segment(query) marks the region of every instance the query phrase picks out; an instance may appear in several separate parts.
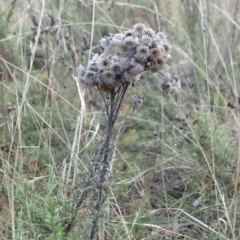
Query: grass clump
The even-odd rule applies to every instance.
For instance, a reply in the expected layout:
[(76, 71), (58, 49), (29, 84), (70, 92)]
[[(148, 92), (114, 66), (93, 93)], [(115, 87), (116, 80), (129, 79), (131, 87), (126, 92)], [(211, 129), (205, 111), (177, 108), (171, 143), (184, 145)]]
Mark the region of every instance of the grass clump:
[[(239, 46), (238, 1), (149, 1), (71, 1), (65, 2), (51, 1), (29, 2), (21, 0), (2, 4), (0, 16), (0, 158), (0, 205), (1, 239), (88, 239), (92, 232), (101, 239), (239, 239), (239, 108), (239, 54), (237, 50)], [(105, 124), (106, 116), (102, 111), (109, 104), (107, 95), (126, 84), (130, 85), (119, 110), (118, 119), (114, 125), (111, 142), (112, 149), (107, 166), (111, 173), (111, 177), (97, 218), (95, 213), (100, 186), (89, 187), (98, 182), (103, 168), (95, 161), (107, 135)], [(136, 40), (129, 36), (132, 26), (141, 21), (147, 28), (166, 33), (171, 46), (172, 58), (168, 60), (173, 76), (166, 79), (151, 65), (144, 64), (147, 55), (148, 61), (158, 55), (158, 51), (143, 47), (135, 48)], [(134, 67), (122, 69), (116, 64), (109, 68), (105, 58), (110, 56), (103, 49), (109, 39), (116, 33), (126, 34), (122, 51), (132, 49), (125, 57), (134, 58)], [(104, 84), (93, 77), (92, 88), (83, 89), (77, 81), (77, 68), (81, 65), (95, 73), (88, 74), (88, 79), (98, 74), (90, 68), (92, 52), (103, 58), (97, 69), (103, 68), (108, 81)], [(138, 81), (123, 80), (123, 72), (134, 75), (151, 66), (152, 73), (139, 75)], [(172, 88), (178, 86), (175, 75), (181, 80), (182, 89), (175, 95)], [(158, 60), (161, 66), (166, 61)], [(112, 50), (115, 57), (118, 51)], [(160, 70), (166, 76), (165, 69)], [(148, 44), (148, 37), (143, 40)], [(99, 219), (96, 224), (93, 219)]]

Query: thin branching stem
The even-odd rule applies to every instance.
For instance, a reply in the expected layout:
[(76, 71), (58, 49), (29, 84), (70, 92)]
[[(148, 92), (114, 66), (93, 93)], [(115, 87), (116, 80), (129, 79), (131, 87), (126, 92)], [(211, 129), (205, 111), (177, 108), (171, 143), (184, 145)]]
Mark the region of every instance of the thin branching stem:
[[(109, 182), (111, 176), (111, 172), (109, 172), (109, 168), (112, 156), (114, 150), (112, 144), (113, 146), (113, 129), (117, 119), (123, 99), (127, 90), (129, 83), (125, 83), (117, 90), (113, 89), (108, 93), (109, 101), (105, 101), (106, 110), (108, 113), (106, 127), (107, 125), (105, 141), (102, 147), (99, 152), (98, 156), (98, 160), (102, 161), (102, 164), (100, 172), (95, 174), (99, 174), (99, 181), (96, 186), (98, 186), (96, 190), (97, 198), (93, 212), (93, 217), (91, 231), (90, 235), (90, 239), (94, 239), (97, 230), (97, 226), (101, 208), (107, 197)], [(108, 174), (110, 175), (108, 178)]]

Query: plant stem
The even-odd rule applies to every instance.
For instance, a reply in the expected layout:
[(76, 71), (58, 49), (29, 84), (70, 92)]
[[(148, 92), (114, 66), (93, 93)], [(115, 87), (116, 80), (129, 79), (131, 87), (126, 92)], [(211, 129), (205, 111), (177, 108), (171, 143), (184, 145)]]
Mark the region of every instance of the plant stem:
[(116, 122), (119, 111), (121, 105), (129, 84), (127, 81), (126, 83), (117, 90), (113, 89), (109, 92), (110, 97), (110, 101), (109, 106), (105, 105), (107, 112), (109, 113), (107, 117), (107, 121), (106, 126), (107, 124), (106, 138), (104, 144), (100, 151), (97, 159), (102, 159), (102, 168), (99, 173), (95, 172), (99, 175), (99, 182), (96, 189), (95, 193), (97, 193), (97, 198), (93, 212), (92, 229), (91, 227), (90, 240), (94, 239), (97, 230), (97, 226), (101, 208), (107, 197), (108, 191), (109, 181), (111, 176), (111, 172), (109, 177), (106, 176), (109, 171), (113, 150), (112, 144), (113, 132), (114, 125)]

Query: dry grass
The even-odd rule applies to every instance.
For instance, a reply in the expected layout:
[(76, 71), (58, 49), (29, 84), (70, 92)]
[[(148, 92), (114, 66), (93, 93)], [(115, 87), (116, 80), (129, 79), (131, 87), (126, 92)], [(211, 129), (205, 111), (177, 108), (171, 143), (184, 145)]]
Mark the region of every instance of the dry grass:
[[(86, 64), (91, 53), (100, 51), (99, 39), (106, 35), (131, 28), (134, 23), (141, 22), (157, 31), (161, 30), (167, 34), (172, 47), (171, 72), (181, 78), (182, 88), (178, 94), (167, 95), (162, 92), (160, 86), (162, 81), (161, 74), (148, 74), (145, 84), (132, 88), (125, 98), (115, 135), (119, 136), (115, 157), (111, 167), (115, 172), (99, 225), (99, 239), (239, 239), (240, 224), (239, 207), (240, 128), (239, 61), (239, 1), (196, 0), (174, 1), (59, 1), (5, 1), (0, 10), (0, 192), (0, 239), (86, 239), (91, 219), (87, 204), (73, 213), (74, 205), (85, 189), (90, 160), (104, 134), (104, 116), (86, 102), (93, 99), (101, 106), (100, 97), (96, 89), (81, 89), (76, 80), (76, 69), (79, 64)], [(136, 111), (131, 119), (125, 118), (132, 113), (131, 95), (137, 95), (144, 98), (144, 106)], [(68, 237), (64, 236), (64, 224), (76, 214), (74, 226)], [(89, 207), (93, 201), (88, 199)]]

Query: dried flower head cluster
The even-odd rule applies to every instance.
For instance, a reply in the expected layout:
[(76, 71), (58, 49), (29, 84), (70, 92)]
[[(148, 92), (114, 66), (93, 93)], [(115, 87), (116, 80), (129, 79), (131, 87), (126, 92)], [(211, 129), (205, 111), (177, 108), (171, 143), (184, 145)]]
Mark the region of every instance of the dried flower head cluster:
[(142, 106), (143, 102), (143, 98), (139, 97), (135, 95), (133, 95), (132, 98), (134, 106), (134, 109), (136, 109)]
[(164, 82), (161, 86), (163, 91), (165, 91), (167, 93), (179, 92), (177, 91), (181, 88), (181, 84), (177, 76), (175, 76), (167, 75), (164, 80), (165, 80)]
[(102, 54), (95, 54), (88, 63), (87, 67), (79, 66), (78, 77), (79, 80), (89, 86), (96, 86), (111, 89), (121, 86), (124, 82), (131, 82), (136, 79), (137, 76), (145, 71), (151, 70), (149, 71), (155, 72), (163, 70), (167, 67), (166, 62), (170, 57), (170, 52), (171, 48), (164, 33), (160, 32), (156, 34), (154, 30), (147, 28), (144, 24), (138, 23), (133, 26), (133, 29), (107, 37), (105, 37), (100, 40), (100, 44), (103, 50)]

